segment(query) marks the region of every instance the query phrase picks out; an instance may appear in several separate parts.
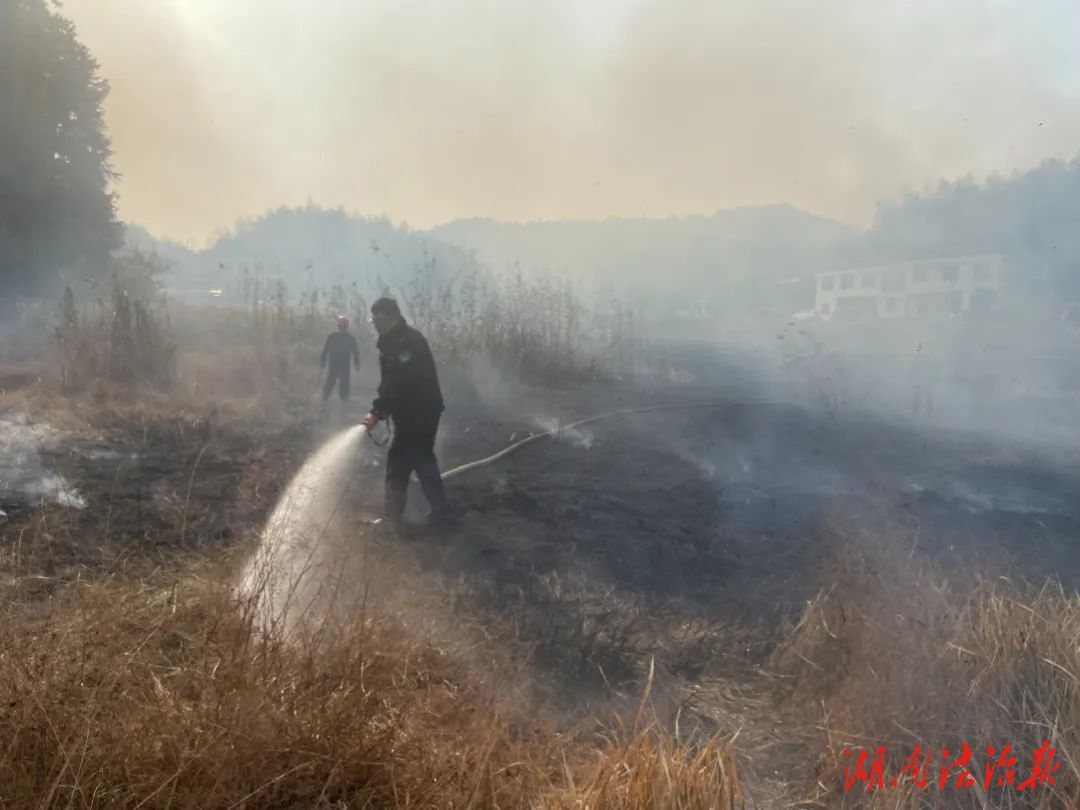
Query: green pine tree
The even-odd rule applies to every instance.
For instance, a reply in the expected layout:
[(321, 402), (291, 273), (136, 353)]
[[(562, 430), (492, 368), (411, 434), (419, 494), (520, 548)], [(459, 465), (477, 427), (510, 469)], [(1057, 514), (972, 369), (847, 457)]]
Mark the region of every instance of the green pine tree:
[(102, 107), (109, 86), (98, 74), (98, 64), (77, 38), (73, 25), (43, 0), (0, 0), (0, 241), (0, 308), (12, 306), (17, 296), (49, 293), (65, 284), (107, 275), (111, 253), (121, 244), (122, 232), (116, 220), (114, 198), (108, 187), (115, 176), (110, 166), (110, 144), (103, 125)]

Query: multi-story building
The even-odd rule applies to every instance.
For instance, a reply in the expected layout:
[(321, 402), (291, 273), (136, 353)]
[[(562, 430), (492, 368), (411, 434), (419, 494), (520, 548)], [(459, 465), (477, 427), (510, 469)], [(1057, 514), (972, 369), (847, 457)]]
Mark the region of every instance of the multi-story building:
[(970, 310), (986, 310), (996, 301), (1003, 271), (1003, 259), (995, 254), (942, 259), (922, 260), (840, 271), (833, 271), (816, 274), (815, 313), (824, 320), (872, 318), (939, 318)]

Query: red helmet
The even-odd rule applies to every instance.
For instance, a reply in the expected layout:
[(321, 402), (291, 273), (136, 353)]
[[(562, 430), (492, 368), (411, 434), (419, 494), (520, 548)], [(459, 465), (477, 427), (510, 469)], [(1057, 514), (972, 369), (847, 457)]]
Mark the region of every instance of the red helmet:
[(344, 316), (338, 316), (337, 321), (339, 328), (348, 328), (349, 324), (349, 319)]

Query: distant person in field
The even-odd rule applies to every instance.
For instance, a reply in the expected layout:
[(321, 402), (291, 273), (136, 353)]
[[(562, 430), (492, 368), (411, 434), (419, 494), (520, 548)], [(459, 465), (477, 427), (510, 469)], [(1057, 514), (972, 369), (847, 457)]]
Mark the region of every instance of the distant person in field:
[(337, 320), (337, 331), (327, 337), (321, 356), (321, 368), (328, 370), (323, 389), (323, 401), (328, 400), (335, 385), (339, 384), (339, 394), (342, 401), (348, 400), (350, 390), (350, 359), (353, 368), (359, 371), (359, 350), (357, 340), (349, 331), (349, 319), (340, 315)]
[(444, 404), (433, 355), (427, 342), (421, 333), (407, 324), (395, 300), (381, 297), (371, 306), (372, 324), (377, 332), (381, 381), (370, 412), (362, 422), (369, 430), (380, 420), (390, 418), (394, 432), (388, 452), (385, 478), (384, 515), (390, 531), (399, 533), (403, 527), (408, 485), (411, 473), (415, 471), (431, 508), (428, 525), (445, 527), (449, 522), (448, 507), (434, 446)]

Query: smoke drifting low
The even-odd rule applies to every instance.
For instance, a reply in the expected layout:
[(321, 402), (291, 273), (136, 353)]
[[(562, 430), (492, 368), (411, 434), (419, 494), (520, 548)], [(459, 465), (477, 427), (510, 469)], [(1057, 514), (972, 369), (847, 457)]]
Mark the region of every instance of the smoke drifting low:
[(947, 177), (1026, 168), (1049, 156), (1071, 157), (1079, 118), (1080, 62), (1067, 46), (1078, 34), (1080, 15), (1063, 0), (1035, 5), (1012, 0), (886, 5), (834, 0), (810, 5), (744, 0), (724, 4), (676, 0), (532, 3), (467, 0), (458, 3), (313, 1), (302, 6), (280, 0), (188, 0), (148, 4), (132, 0), (67, 0), (64, 6), (113, 87), (107, 116), (121, 175), (120, 215), (172, 236), (200, 242), (238, 216), (312, 199), (426, 224), (478, 214), (505, 219), (662, 216), (782, 200), (857, 224), (869, 221), (875, 201)]

